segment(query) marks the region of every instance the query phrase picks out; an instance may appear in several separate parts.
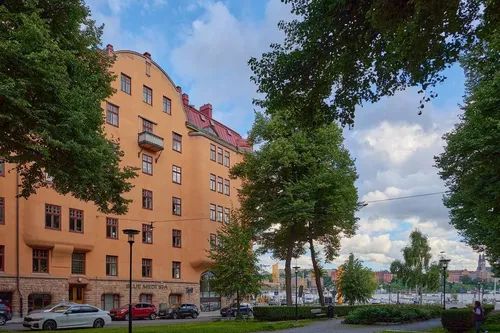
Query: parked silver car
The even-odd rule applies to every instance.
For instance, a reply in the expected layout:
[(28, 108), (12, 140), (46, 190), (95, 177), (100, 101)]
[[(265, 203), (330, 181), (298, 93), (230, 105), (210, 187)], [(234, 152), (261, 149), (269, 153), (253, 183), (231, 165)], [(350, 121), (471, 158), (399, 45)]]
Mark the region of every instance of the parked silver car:
[(111, 322), (111, 318), (108, 312), (87, 304), (78, 304), (76, 305), (62, 305), (54, 308), (47, 312), (41, 312), (30, 314), (24, 318), (23, 326), (33, 329), (53, 330), (61, 328), (66, 328), (89, 327), (99, 328), (103, 327)]

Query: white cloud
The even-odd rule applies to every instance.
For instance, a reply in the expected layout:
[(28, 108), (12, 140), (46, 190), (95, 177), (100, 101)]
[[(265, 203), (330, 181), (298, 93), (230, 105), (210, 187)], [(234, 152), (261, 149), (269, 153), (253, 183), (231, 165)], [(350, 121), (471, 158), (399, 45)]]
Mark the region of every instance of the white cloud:
[(396, 228), (396, 224), (390, 220), (386, 218), (376, 218), (374, 219), (363, 219), (358, 222), (359, 227), (358, 231), (361, 233), (365, 233), (369, 234), (379, 232), (387, 232), (392, 231)]

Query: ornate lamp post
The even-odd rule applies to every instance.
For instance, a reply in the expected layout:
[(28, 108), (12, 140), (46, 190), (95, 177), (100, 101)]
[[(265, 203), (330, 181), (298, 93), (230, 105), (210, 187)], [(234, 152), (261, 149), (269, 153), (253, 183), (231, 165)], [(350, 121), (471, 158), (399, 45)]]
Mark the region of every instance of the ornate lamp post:
[(446, 272), (450, 259), (446, 259), (443, 255), (442, 257), (439, 261), (443, 270), (443, 310), (446, 310)]
[(132, 304), (131, 306), (132, 300), (132, 246), (134, 242), (134, 236), (139, 233), (139, 231), (134, 229), (124, 229), (122, 232), (128, 236), (128, 242), (130, 247), (129, 264), (129, 299), (128, 320), (128, 333), (132, 333)]
[(298, 320), (298, 270), (301, 268), (298, 266), (294, 266), (295, 274), (295, 285), (296, 283), (295, 290), (295, 320)]

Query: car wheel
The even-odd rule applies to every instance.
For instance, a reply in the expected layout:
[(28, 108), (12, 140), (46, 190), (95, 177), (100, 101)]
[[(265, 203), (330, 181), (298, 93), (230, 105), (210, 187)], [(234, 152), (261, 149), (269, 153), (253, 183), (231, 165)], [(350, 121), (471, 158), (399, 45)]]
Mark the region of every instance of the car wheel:
[(129, 314), (127, 313), (124, 318), (124, 320), (128, 321), (129, 319)]
[(6, 320), (7, 321), (5, 316), (0, 316), (0, 326), (2, 326), (6, 324)]
[(192, 314), (192, 318), (195, 319), (198, 317), (198, 313), (194, 312)]
[(104, 327), (105, 324), (103, 319), (99, 318), (94, 321), (93, 326), (95, 328), (100, 328)]
[(149, 317), (150, 320), (155, 320), (157, 316), (156, 315), (155, 313), (151, 313)]
[(173, 319), (178, 319), (178, 314), (177, 313), (173, 313), (172, 316)]
[(250, 317), (253, 317), (253, 312), (251, 309), (248, 313), (249, 318)]
[(43, 325), (43, 330), (47, 330), (51, 331), (52, 330), (56, 330), (57, 326), (56, 322), (53, 320), (47, 320)]

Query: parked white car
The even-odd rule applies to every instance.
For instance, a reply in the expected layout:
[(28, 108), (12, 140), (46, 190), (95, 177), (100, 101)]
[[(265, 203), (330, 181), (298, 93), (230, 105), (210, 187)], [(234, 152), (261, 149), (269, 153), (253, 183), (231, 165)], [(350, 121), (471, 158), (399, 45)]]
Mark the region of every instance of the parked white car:
[(33, 329), (53, 330), (61, 328), (66, 328), (89, 327), (100, 328), (111, 323), (111, 318), (108, 312), (87, 304), (78, 304), (76, 305), (63, 305), (56, 307), (49, 311), (30, 314), (24, 318), (23, 326)]
[(65, 301), (60, 301), (62, 302), (50, 304), (40, 309), (33, 310), (28, 313), (30, 315), (37, 313), (44, 312), (49, 312), (55, 308), (62, 306), (65, 306), (80, 305), (77, 303)]

